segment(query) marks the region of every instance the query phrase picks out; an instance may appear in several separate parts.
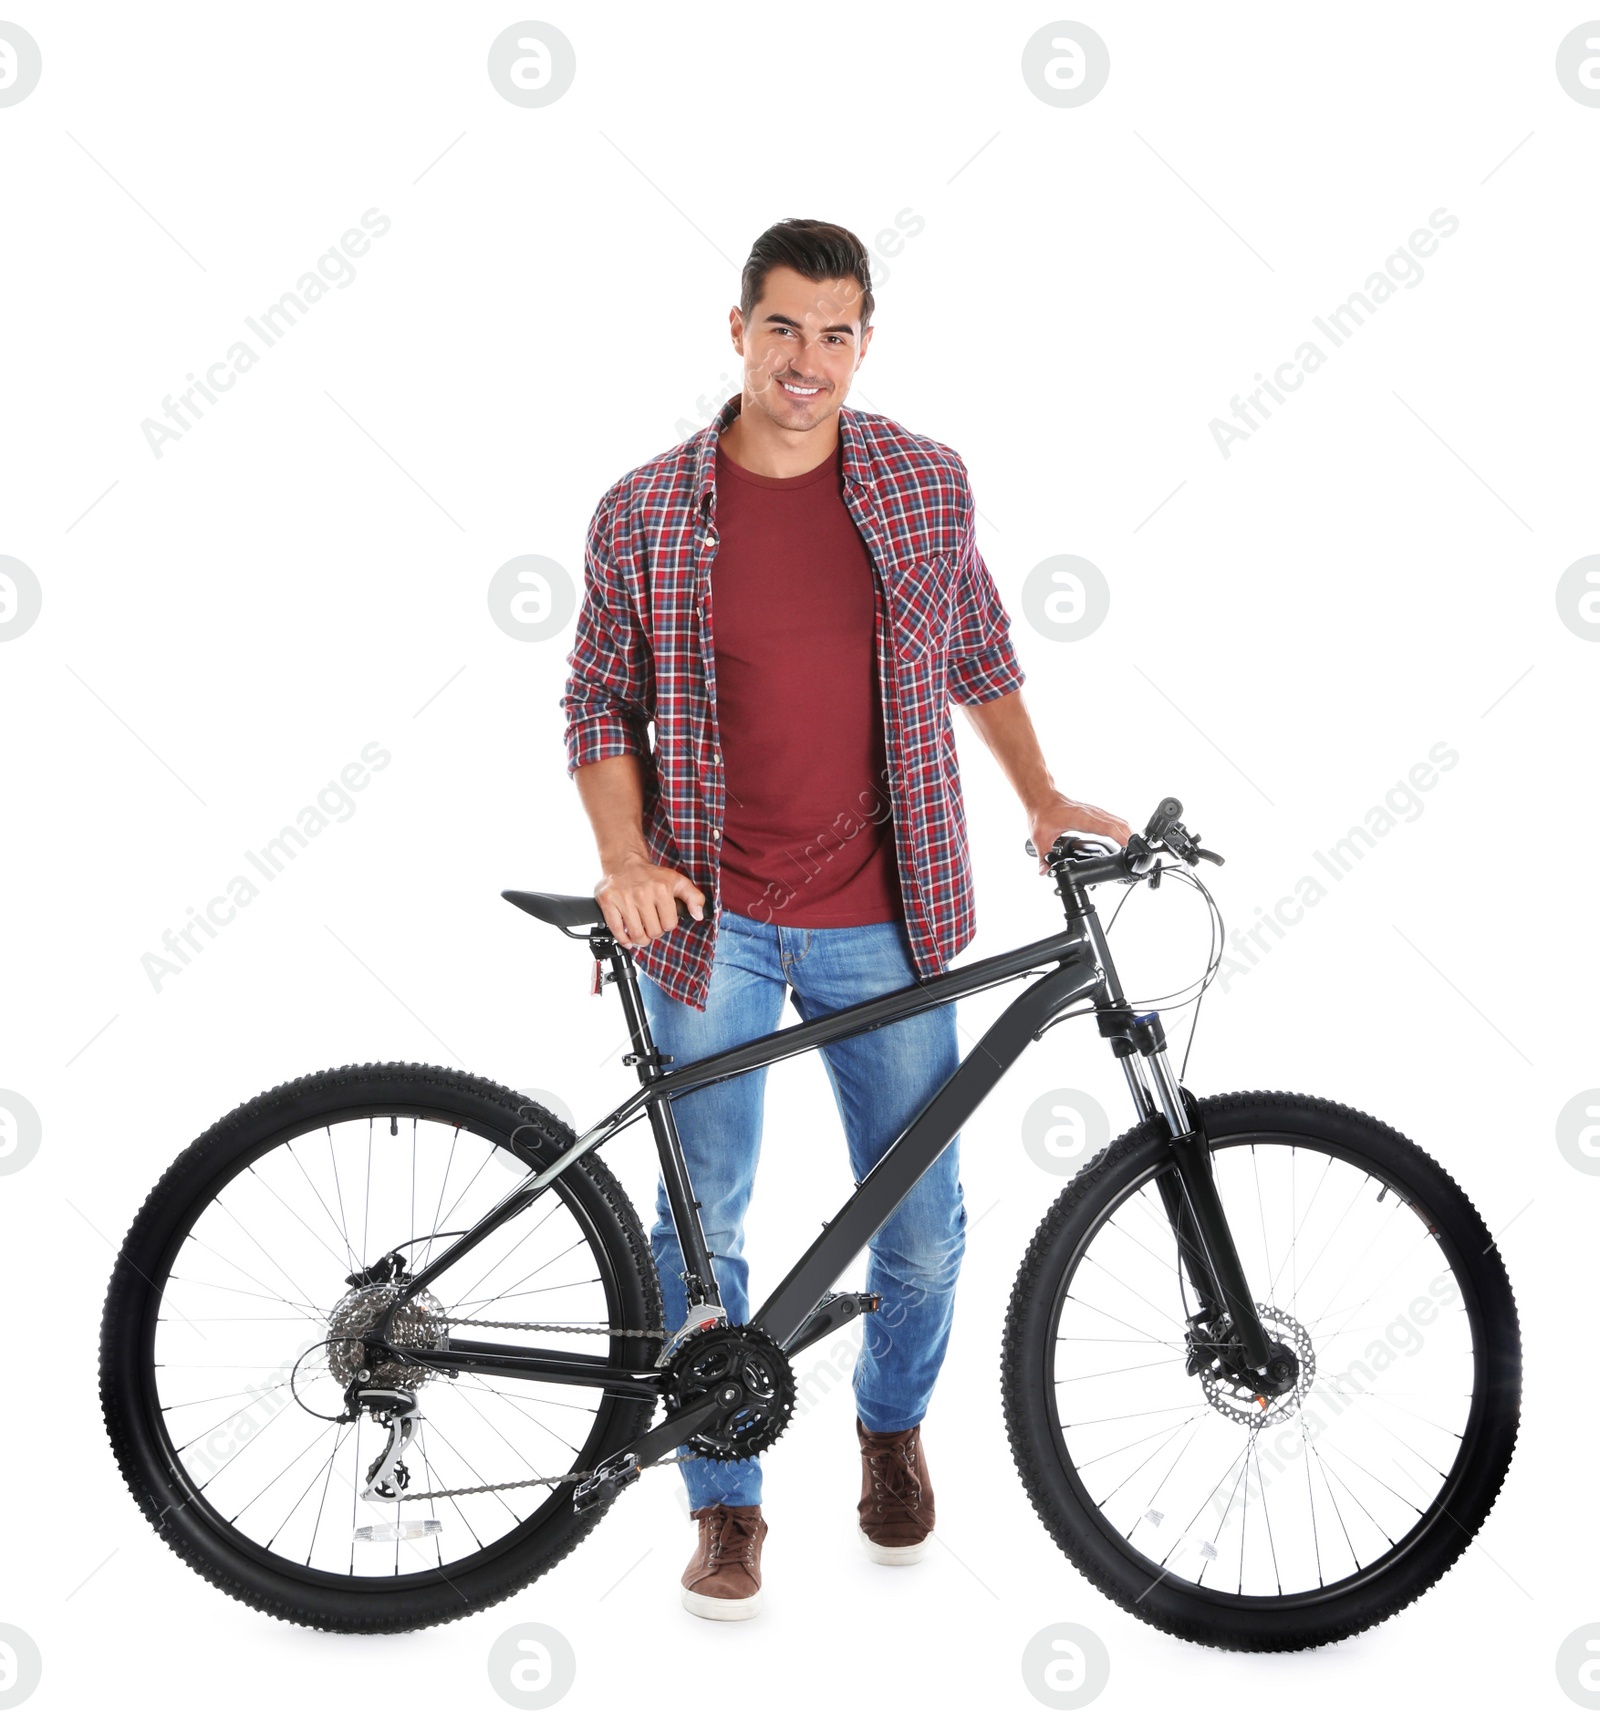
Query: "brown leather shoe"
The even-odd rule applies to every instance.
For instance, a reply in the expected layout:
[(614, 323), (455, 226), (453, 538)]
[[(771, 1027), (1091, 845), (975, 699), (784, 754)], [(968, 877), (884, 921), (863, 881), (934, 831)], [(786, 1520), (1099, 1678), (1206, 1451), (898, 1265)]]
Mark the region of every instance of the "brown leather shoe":
[(920, 1560), (932, 1545), (935, 1514), (934, 1497), (921, 1444), (920, 1425), (902, 1431), (878, 1433), (866, 1430), (857, 1416), (856, 1428), (862, 1454), (862, 1494), (858, 1506), (858, 1520), (864, 1548), (874, 1561), (889, 1565), (909, 1564)]
[(758, 1505), (734, 1506), (715, 1504), (691, 1512), (699, 1527), (697, 1549), (682, 1577), (682, 1603), (696, 1616), (729, 1622), (754, 1617), (761, 1607), (761, 1548), (768, 1529)]

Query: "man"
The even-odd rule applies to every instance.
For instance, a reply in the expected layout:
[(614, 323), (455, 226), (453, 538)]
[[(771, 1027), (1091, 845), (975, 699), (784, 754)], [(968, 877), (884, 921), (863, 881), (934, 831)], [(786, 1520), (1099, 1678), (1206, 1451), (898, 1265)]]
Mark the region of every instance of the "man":
[[(621, 478), (601, 499), (587, 534), (585, 591), (564, 699), (568, 764), (594, 829), (603, 874), (594, 893), (618, 942), (635, 948), (656, 1043), (679, 1065), (776, 1028), (788, 994), (806, 1019), (942, 971), (974, 934), (971, 870), (948, 705), (961, 705), (1017, 792), (1040, 856), (1068, 828), (1128, 840), (1126, 823), (1055, 788), (1024, 705), (1007, 615), (975, 543), (973, 498), (964, 464), (951, 449), (844, 401), (871, 342), (873, 300), (867, 251), (850, 231), (815, 220), (779, 222), (754, 243), (729, 320), (744, 384), (706, 429)], [(947, 1344), (966, 1221), (955, 1138), (871, 1242), (866, 1283), (883, 1304), (866, 1318), (854, 1380), (863, 1483), (856, 1519), (868, 1556), (887, 1564), (914, 1562), (930, 1547), (935, 1506), (920, 1427)], [(822, 1048), (858, 1182), (959, 1063), (954, 1004)], [(728, 1322), (749, 1318), (743, 1224), (760, 1150), (764, 1072), (756, 1071), (686, 1095), (673, 1108)], [(758, 1611), (763, 1537), (760, 1461), (682, 1463), (700, 1541), (683, 1579), (682, 1603), (700, 1616), (736, 1620)], [(687, 1314), (682, 1259), (662, 1186), (651, 1237), (669, 1330)]]

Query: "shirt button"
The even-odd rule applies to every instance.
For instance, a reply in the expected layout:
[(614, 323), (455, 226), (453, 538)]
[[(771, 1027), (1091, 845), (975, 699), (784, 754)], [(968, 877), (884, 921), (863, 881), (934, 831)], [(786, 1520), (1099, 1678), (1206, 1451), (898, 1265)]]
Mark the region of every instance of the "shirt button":
[(714, 840), (719, 839), (721, 834), (720, 829), (714, 828), (711, 833)]
[(713, 753), (713, 763), (717, 765), (721, 765), (721, 761), (720, 753)]

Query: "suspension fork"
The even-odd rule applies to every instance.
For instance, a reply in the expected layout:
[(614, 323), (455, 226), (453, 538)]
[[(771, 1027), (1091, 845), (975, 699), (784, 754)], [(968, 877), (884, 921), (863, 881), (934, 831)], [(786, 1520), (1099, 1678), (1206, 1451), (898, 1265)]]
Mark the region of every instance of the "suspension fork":
[[(1245, 1364), (1253, 1370), (1265, 1370), (1272, 1356), (1215, 1183), (1213, 1159), (1199, 1105), (1188, 1089), (1174, 1088), (1164, 1049), (1158, 1051), (1149, 1060), (1162, 1095), (1174, 1168), (1158, 1178), (1158, 1186), (1191, 1279), (1203, 1301), (1230, 1317), (1244, 1351)], [(1168, 1109), (1169, 1094), (1177, 1113)], [(1188, 1128), (1176, 1129), (1175, 1120)]]
[[(1199, 1232), (1182, 1183), (1176, 1170), (1166, 1170), (1157, 1177), (1157, 1189), (1172, 1228), (1182, 1266), (1203, 1307), (1212, 1309), (1219, 1316), (1225, 1308), (1202, 1247)], [(1117, 1053), (1134, 1101), (1138, 1123), (1166, 1113), (1152, 1096), (1137, 1049)], [(1180, 1087), (1176, 1113), (1168, 1119), (1169, 1141), (1173, 1134), (1173, 1123), (1193, 1125), (1199, 1116), (1187, 1092)], [(1131, 1048), (1134, 1036), (1113, 1032), (1108, 1036), (1115, 1049), (1120, 1041)]]
[[(1265, 1370), (1273, 1352), (1260, 1322), (1215, 1182), (1213, 1159), (1200, 1108), (1192, 1092), (1173, 1081), (1158, 1013), (1134, 1019), (1137, 1057), (1145, 1061), (1154, 1080), (1167, 1126), (1173, 1166), (1156, 1180), (1186, 1272), (1202, 1303), (1232, 1320), (1249, 1369)], [(1148, 1093), (1134, 1076), (1138, 1058), (1131, 1052), (1122, 1058), (1137, 1100)]]
[[(1093, 947), (1105, 979), (1096, 998), (1098, 1028), (1121, 1062), (1141, 1123), (1159, 1113), (1165, 1119), (1173, 1167), (1159, 1176), (1156, 1184), (1172, 1228), (1182, 1264), (1203, 1305), (1231, 1319), (1250, 1370), (1265, 1371), (1273, 1352), (1262, 1327), (1215, 1182), (1212, 1153), (1197, 1099), (1172, 1076), (1159, 1012), (1134, 1013), (1124, 997), (1097, 914), (1076, 885), (1062, 885), (1070, 925), (1078, 921)], [(1155, 1097), (1145, 1079), (1146, 1068), (1154, 1085)]]

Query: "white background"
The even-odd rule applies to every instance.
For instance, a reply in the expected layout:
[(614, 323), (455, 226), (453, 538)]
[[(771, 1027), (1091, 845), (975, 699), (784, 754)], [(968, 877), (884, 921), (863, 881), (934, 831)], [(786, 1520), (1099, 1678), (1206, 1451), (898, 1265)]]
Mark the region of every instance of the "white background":
[[(0, 549), (38, 575), (43, 613), (0, 653), (7, 825), (1, 1080), (42, 1115), (40, 1156), (0, 1182), (9, 1397), (0, 1447), (0, 1613), (42, 1648), (41, 1724), (144, 1703), (183, 1724), (278, 1725), (285, 1715), (508, 1715), (484, 1671), (493, 1638), (520, 1619), (556, 1624), (577, 1650), (578, 1682), (549, 1718), (590, 1725), (688, 1696), (783, 1722), (965, 1724), (980, 1710), (1047, 1721), (1018, 1670), (1024, 1643), (1049, 1622), (1086, 1623), (1111, 1651), (1111, 1685), (1087, 1715), (1288, 1716), (1566, 1714), (1554, 1651), (1598, 1606), (1593, 1587), (1593, 1240), (1600, 1183), (1560, 1158), (1555, 1115), (1596, 1078), (1591, 877), (1595, 658), (1556, 612), (1557, 577), (1595, 549), (1594, 191), (1600, 116), (1560, 88), (1555, 49), (1587, 15), (1564, 5), (1092, 6), (1112, 73), (1087, 106), (1049, 107), (1021, 79), (1023, 43), (1058, 14), (1036, 8), (563, 6), (545, 14), (576, 47), (576, 82), (549, 108), (513, 107), (486, 76), (488, 43), (524, 15), (507, 7), (285, 4), (265, 8), (79, 5), (11, 9), (43, 50), (39, 88), (0, 115), (4, 345)], [(1013, 613), (1030, 704), (1060, 784), (1137, 822), (1170, 793), (1229, 864), (1209, 877), (1231, 927), (1247, 926), (1442, 740), (1460, 763), (1270, 954), (1207, 998), (1188, 1075), (1196, 1088), (1297, 1088), (1367, 1108), (1443, 1159), (1499, 1234), (1525, 1322), (1525, 1429), (1504, 1495), (1461, 1564), (1402, 1617), (1332, 1649), (1270, 1659), (1179, 1644), (1102, 1600), (1058, 1555), (1020, 1493), (999, 1418), (998, 1335), (1014, 1268), (1060, 1181), (1027, 1159), (1019, 1121), (1045, 1088), (1080, 1087), (1129, 1122), (1121, 1074), (1083, 1023), (1054, 1032), (997, 1089), (962, 1139), (972, 1229), (949, 1362), (926, 1427), (944, 1545), (918, 1570), (874, 1570), (852, 1534), (858, 1470), (845, 1384), (801, 1416), (768, 1464), (767, 1613), (748, 1626), (704, 1626), (676, 1604), (692, 1534), (667, 1470), (648, 1477), (561, 1569), (483, 1617), (379, 1643), (294, 1630), (223, 1598), (164, 1549), (119, 1483), (97, 1415), (94, 1343), (115, 1241), (172, 1157), (235, 1103), (302, 1071), (378, 1057), (438, 1062), (559, 1094), (585, 1125), (624, 1093), (616, 1000), (587, 998), (587, 955), (502, 904), (503, 886), (586, 892), (597, 868), (562, 755), (559, 698), (570, 635), (519, 643), (490, 617), (488, 579), (508, 559), (537, 552), (581, 579), (582, 533), (605, 486), (703, 423), (738, 381), (726, 318), (750, 241), (782, 216), (824, 216), (872, 239), (909, 208), (924, 227), (880, 265), (875, 339), (852, 400), (956, 447), (974, 476), (982, 547)], [(768, 1143), (749, 1236), (759, 1295), (844, 1193), (844, 1147), (818, 1058), (772, 1075)], [(373, 740), (393, 761), (330, 830), (158, 992), (140, 961)], [(140, 428), (374, 206), (393, 222), (358, 268), (158, 459)], [(1207, 428), (1442, 207), (1460, 224), (1406, 287), (1226, 459)], [(1022, 819), (996, 768), (958, 720), (981, 912), (971, 959), (1041, 935), (1060, 914), (1021, 852)], [(1205, 958), (1198, 899), (1140, 897), (1117, 927), (1136, 990), (1189, 981)], [(1041, 636), (1019, 607), (1024, 576), (1062, 553), (1094, 561), (1112, 594), (1108, 621), (1080, 643)], [(642, 1207), (654, 1190), (649, 1139), (632, 1131), (607, 1154)], [(968, 1036), (1000, 1008), (1001, 993), (962, 1007)]]

